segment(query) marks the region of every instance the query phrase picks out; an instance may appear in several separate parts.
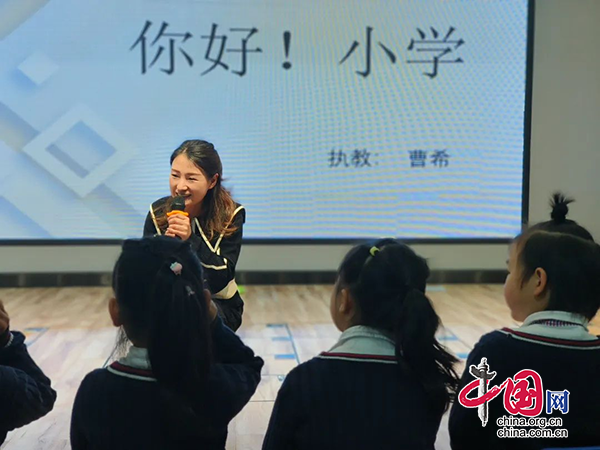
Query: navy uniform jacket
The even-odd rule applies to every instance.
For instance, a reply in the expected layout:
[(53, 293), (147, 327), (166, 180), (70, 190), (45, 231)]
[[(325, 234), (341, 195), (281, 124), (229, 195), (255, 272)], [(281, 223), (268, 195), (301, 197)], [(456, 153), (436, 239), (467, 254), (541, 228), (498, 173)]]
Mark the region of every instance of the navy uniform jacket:
[[(484, 428), (475, 408), (466, 408), (456, 401), (453, 406), (449, 420), (449, 430), (452, 450), (482, 449), (533, 450), (561, 447), (587, 447), (600, 444), (600, 339), (587, 332), (586, 321), (568, 313), (556, 311), (543, 311), (530, 315), (521, 327), (515, 329), (505, 328), (483, 335), (470, 354), (460, 385), (461, 389), (476, 378), (468, 372), (471, 365), (479, 365), (482, 358), (486, 357), (490, 372), (496, 372), (494, 379), (489, 382), (489, 386), (500, 386), (508, 377), (512, 378), (523, 369), (533, 370), (541, 376), (543, 395), (543, 409), (537, 419), (561, 418), (561, 427), (546, 427), (547, 432), (566, 428), (569, 437), (531, 437), (523, 438), (498, 436), (498, 432), (505, 433), (505, 429), (536, 433), (540, 431), (539, 427), (514, 427), (498, 424), (498, 419), (512, 415), (504, 407), (504, 391), (488, 403), (489, 411), (488, 422)], [(547, 413), (547, 390), (554, 392), (569, 391), (567, 412), (556, 408)], [(467, 398), (478, 397), (476, 389)], [(533, 388), (533, 379), (529, 380), (528, 390)]]
[(25, 339), (24, 335), (18, 332), (8, 332), (0, 336), (0, 445), (4, 442), (7, 432), (27, 424), (45, 415), (52, 410), (56, 399), (56, 393), (51, 387), (51, 381), (36, 364), (30, 356), (24, 343)]
[[(177, 450), (196, 449), (224, 450), (226, 441), (228, 423), (238, 414), (251, 398), (260, 382), (263, 360), (248, 347), (217, 317), (212, 325), (213, 363), (207, 382), (182, 400), (159, 385), (146, 358), (142, 358), (143, 367), (127, 357), (116, 362), (104, 369), (97, 369), (86, 376), (78, 390), (73, 409), (71, 427), (71, 444), (73, 450), (112, 449)], [(135, 348), (138, 352), (147, 350)]]

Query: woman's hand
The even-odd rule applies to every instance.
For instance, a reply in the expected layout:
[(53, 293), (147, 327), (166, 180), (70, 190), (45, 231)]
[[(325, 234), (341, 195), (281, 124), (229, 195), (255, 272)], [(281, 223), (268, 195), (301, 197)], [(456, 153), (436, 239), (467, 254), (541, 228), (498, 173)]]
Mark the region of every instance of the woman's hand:
[(182, 240), (188, 240), (192, 234), (191, 223), (190, 218), (182, 214), (173, 214), (167, 218), (168, 220), (168, 227), (165, 233), (166, 236), (173, 237), (178, 237)]

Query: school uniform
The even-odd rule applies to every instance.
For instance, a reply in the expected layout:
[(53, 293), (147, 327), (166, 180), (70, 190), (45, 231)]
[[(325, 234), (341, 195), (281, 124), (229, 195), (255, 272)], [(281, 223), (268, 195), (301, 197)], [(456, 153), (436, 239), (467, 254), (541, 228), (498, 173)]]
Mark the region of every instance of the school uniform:
[(420, 383), (409, 375), (398, 363), (395, 356), (395, 341), (388, 336), (375, 329), (363, 326), (354, 326), (345, 331), (332, 349), (296, 367), (287, 376), (278, 394), (263, 446), (263, 450), (287, 449), (310, 450), (317, 449), (338, 450), (393, 449), (433, 449), (442, 414), (431, 414), (426, 404), (426, 394)]
[(15, 331), (11, 332), (7, 331), (0, 336), (0, 445), (5, 441), (7, 433), (12, 430), (23, 426), (42, 417), (52, 410), (56, 399), (56, 393), (51, 387), (51, 381), (36, 364), (28, 353), (23, 334)]
[[(521, 370), (528, 369), (536, 371), (542, 380), (543, 406), (540, 417), (562, 419), (563, 426), (550, 428), (559, 428), (568, 430), (568, 438), (533, 437), (523, 438), (502, 438), (497, 435), (500, 428), (511, 428), (497, 425), (498, 418), (512, 415), (504, 408), (504, 391), (488, 403), (489, 415), (487, 425), (483, 427), (476, 408), (466, 408), (456, 401), (450, 413), (449, 429), (452, 448), (456, 450), (469, 449), (495, 449), (528, 450), (558, 447), (600, 446), (600, 338), (589, 333), (587, 327), (588, 321), (582, 316), (561, 311), (543, 311), (529, 315), (521, 327), (497, 330), (483, 336), (469, 355), (461, 381), (461, 389), (476, 378), (468, 372), (471, 365), (479, 366), (482, 358), (486, 358), (490, 372), (496, 372), (495, 377), (488, 383), (489, 387), (500, 385), (509, 377), (513, 378)], [(550, 413), (546, 412), (548, 390), (559, 393), (568, 390), (568, 409), (552, 409)], [(560, 396), (550, 401), (557, 407), (564, 406)], [(516, 426), (512, 428), (528, 430), (533, 428)], [(477, 397), (477, 389), (467, 397)], [(533, 380), (530, 378), (529, 389), (533, 389)]]
[[(232, 235), (225, 237), (223, 233), (215, 235), (210, 239), (201, 227), (200, 222), (196, 217), (191, 220), (192, 234), (188, 240), (201, 261), (206, 279), (213, 298), (221, 316), (228, 327), (235, 331), (241, 326), (244, 303), (239, 293), (235, 278), (235, 270), (241, 249), (243, 230), (243, 225), (245, 221), (245, 208), (237, 203), (229, 222), (237, 229)], [(163, 235), (167, 227), (160, 228), (156, 218), (156, 211), (164, 208), (164, 204), (171, 197), (165, 197), (153, 203), (146, 218), (144, 228), (144, 236)]]
[(217, 317), (212, 326), (213, 355), (215, 360), (206, 383), (184, 399), (162, 387), (153, 376), (146, 349), (132, 347), (126, 357), (103, 369), (97, 369), (86, 376), (78, 390), (73, 409), (71, 427), (71, 443), (73, 450), (90, 450), (97, 449), (124, 450), (139, 449), (150, 450), (225, 449), (228, 424), (250, 400), (260, 382), (263, 360), (249, 348)]

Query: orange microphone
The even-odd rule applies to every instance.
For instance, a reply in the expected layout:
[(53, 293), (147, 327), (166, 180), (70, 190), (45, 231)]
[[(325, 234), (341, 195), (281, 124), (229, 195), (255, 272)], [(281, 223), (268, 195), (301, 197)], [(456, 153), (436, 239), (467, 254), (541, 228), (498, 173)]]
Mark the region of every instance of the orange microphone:
[[(180, 214), (189, 217), (189, 214), (185, 210), (185, 198), (182, 196), (177, 196), (173, 199), (170, 210), (167, 214), (167, 217), (169, 217), (176, 214)], [(176, 239), (182, 239), (178, 236), (176, 236)]]
[(167, 216), (169, 217), (176, 214), (181, 214), (186, 216), (190, 216), (189, 215), (185, 210), (185, 198), (182, 196), (177, 196), (173, 199), (170, 210), (171, 211), (167, 212)]

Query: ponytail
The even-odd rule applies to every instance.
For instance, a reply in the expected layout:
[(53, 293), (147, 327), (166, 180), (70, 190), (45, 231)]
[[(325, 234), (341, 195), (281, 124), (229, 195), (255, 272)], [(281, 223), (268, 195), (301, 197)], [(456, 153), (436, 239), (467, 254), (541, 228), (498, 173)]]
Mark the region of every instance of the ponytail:
[(188, 243), (167, 237), (159, 236), (138, 240), (126, 240), (113, 272), (113, 286), (124, 328), (129, 340), (147, 348), (149, 360), (153, 374), (161, 387), (183, 400), (190, 397), (191, 392), (198, 393), (205, 384), (211, 365), (210, 319), (203, 289), (203, 273), (201, 264)]
[(210, 368), (210, 346), (206, 344), (210, 341), (208, 317), (202, 291), (198, 292), (198, 287), (193, 287), (182, 275), (176, 275), (166, 266), (157, 273), (155, 293), (165, 292), (166, 295), (156, 295), (152, 297), (150, 324), (148, 339), (148, 353), (153, 374), (161, 385), (184, 396), (187, 392), (204, 384)]
[(340, 265), (339, 274), (340, 284), (348, 288), (359, 309), (360, 324), (372, 327), (394, 335), (396, 344), (396, 355), (400, 370), (408, 373), (423, 386), (428, 398), (431, 411), (440, 415), (447, 410), (456, 392), (459, 378), (453, 366), (459, 361), (436, 340), (435, 335), (441, 321), (424, 293), (429, 272), (427, 262), (406, 245), (392, 239), (384, 239), (372, 244), (364, 244), (354, 247), (346, 256)]
[(413, 288), (407, 294), (402, 301), (398, 302), (399, 310), (394, 330), (396, 345), (396, 355), (399, 361), (403, 360), (410, 371), (423, 386), (430, 401), (430, 405), (435, 412), (440, 414), (448, 409), (450, 403), (455, 395), (458, 382), (458, 376), (453, 366), (458, 362), (457, 358), (448, 352), (435, 338), (435, 334), (440, 324), (440, 320), (426, 295), (422, 292)]

